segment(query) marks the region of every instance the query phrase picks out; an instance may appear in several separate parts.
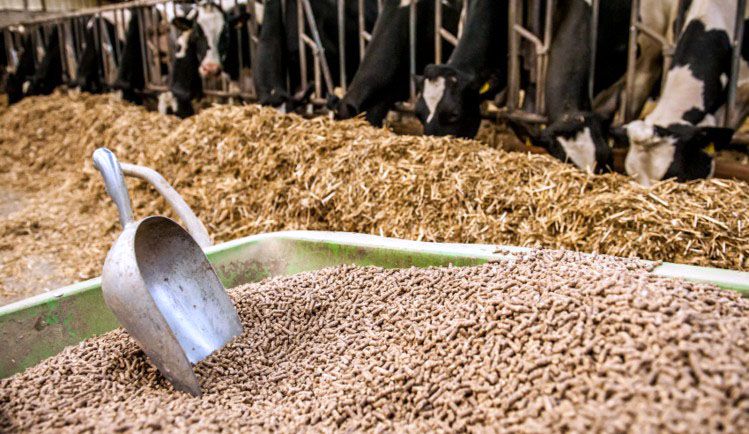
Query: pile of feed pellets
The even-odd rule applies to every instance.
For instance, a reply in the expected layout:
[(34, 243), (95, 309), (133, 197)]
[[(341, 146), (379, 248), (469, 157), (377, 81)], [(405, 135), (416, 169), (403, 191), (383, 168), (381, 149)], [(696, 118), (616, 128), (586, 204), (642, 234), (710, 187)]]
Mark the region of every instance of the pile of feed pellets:
[(0, 431), (151, 431), (173, 429), (197, 432), (249, 430), (300, 431), (453, 432), (491, 430), (499, 432), (746, 432), (749, 428), (749, 303), (736, 293), (712, 286), (653, 276), (650, 262), (553, 250), (534, 250), (524, 253), (504, 252), (485, 266), (395, 269), (343, 266), (265, 280), (229, 290), (245, 328), (244, 333), (195, 367), (204, 394), (200, 398), (174, 391), (122, 329), (86, 341), (0, 383)]

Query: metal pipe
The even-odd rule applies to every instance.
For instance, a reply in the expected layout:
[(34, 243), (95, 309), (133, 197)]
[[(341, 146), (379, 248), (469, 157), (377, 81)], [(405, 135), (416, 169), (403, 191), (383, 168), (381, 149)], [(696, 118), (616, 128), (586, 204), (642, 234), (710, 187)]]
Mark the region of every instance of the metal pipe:
[(409, 80), (411, 101), (415, 101), (416, 91), (415, 84), (413, 79), (411, 79), (416, 73), (416, 30), (417, 20), (416, 9), (417, 1), (412, 0), (409, 5), (409, 49), (410, 62), (409, 69), (410, 75)]
[(369, 35), (365, 27), (364, 0), (358, 0), (358, 20), (360, 60), (363, 60), (365, 52), (367, 42), (371, 39), (371, 35), (368, 39)]
[(543, 52), (538, 55), (539, 61), (538, 74), (536, 94), (536, 110), (538, 114), (546, 115), (546, 83), (548, 74), (549, 52), (551, 46), (553, 33), (553, 14), (555, 5), (554, 0), (547, 0), (545, 13), (544, 34), (544, 39)]
[(598, 35), (600, 0), (592, 0), (591, 7), (591, 18), (590, 41), (591, 51), (588, 82), (588, 94), (591, 104), (595, 97), (595, 76), (597, 57), (597, 48), (598, 42), (597, 37)]
[(296, 0), (297, 10), (297, 18), (298, 38), (300, 65), (300, 76), (302, 89), (306, 89), (308, 85), (307, 74), (307, 67), (306, 48), (304, 43), (305, 27), (303, 7), (301, 0)]
[(339, 57), (339, 70), (340, 86), (345, 94), (347, 87), (346, 65), (345, 40), (345, 0), (337, 0), (338, 41)]
[(138, 19), (139, 35), (140, 36), (142, 68), (144, 76), (144, 82), (146, 87), (150, 86), (152, 83), (150, 79), (150, 68), (148, 68), (148, 62), (147, 43), (144, 32), (144, 12), (143, 8), (136, 9), (137, 17), (133, 17), (130, 19)]
[(113, 52), (107, 53), (105, 41), (109, 41), (109, 46), (112, 50), (114, 49), (112, 41), (109, 38), (109, 34), (107, 31), (104, 17), (100, 15), (98, 20), (96, 20), (96, 26), (98, 26), (99, 31), (100, 45), (102, 48), (101, 53), (105, 74), (105, 81), (108, 83), (114, 83), (115, 78), (111, 77), (117, 72), (112, 70), (112, 63), (108, 61), (114, 54)]
[(632, 0), (631, 5), (631, 10), (629, 34), (627, 68), (625, 82), (625, 91), (623, 109), (623, 123), (629, 122), (635, 118), (634, 98), (635, 90), (635, 72), (637, 53), (637, 45), (639, 17), (640, 4), (640, 0)]
[(746, 7), (746, 0), (738, 0), (735, 23), (734, 37), (732, 43), (732, 59), (730, 80), (728, 86), (728, 93), (726, 105), (725, 116), (723, 123), (723, 127), (732, 127), (732, 122), (736, 109), (737, 89), (740, 70), (741, 50), (741, 44), (743, 40), (744, 28), (744, 14)]
[(66, 41), (63, 28), (63, 24), (60, 20), (57, 25), (56, 28), (58, 34), (59, 48), (61, 59), (62, 73), (63, 83), (70, 83), (70, 78), (68, 62), (67, 61), (68, 59), (65, 52), (65, 41)]
[(514, 111), (517, 106), (519, 95), (520, 78), (519, 63), (519, 46), (520, 40), (514, 26), (518, 23), (518, 6), (519, 0), (509, 0), (508, 18), (509, 46), (508, 78), (507, 107), (508, 111)]
[(442, 64), (442, 34), (444, 30), (442, 26), (442, 0), (435, 0), (435, 19), (434, 28), (435, 60), (435, 64)]
[(452, 44), (454, 46), (458, 45), (459, 38), (454, 35), (448, 31), (444, 29), (441, 29), (441, 31), (440, 36), (445, 40)]
[[(334, 84), (330, 70), (325, 56), (325, 52), (318, 29), (309, 0), (300, 0), (303, 6), (307, 21), (309, 25), (316, 48), (314, 53), (318, 58), (321, 65), (323, 76), (328, 92), (333, 93), (334, 89)], [(304, 27), (300, 25), (300, 34)]]
[(52, 22), (58, 19), (78, 17), (97, 14), (102, 12), (139, 7), (150, 7), (171, 1), (176, 1), (182, 3), (190, 3), (190, 0), (138, 0), (95, 7), (82, 8), (75, 11), (49, 15), (44, 17), (20, 22), (17, 24), (30, 25)]

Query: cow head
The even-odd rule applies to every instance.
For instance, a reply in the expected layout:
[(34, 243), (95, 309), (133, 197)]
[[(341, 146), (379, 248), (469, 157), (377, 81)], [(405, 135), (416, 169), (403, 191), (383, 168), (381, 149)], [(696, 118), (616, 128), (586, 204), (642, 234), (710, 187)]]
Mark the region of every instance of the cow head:
[(530, 142), (534, 145), (544, 148), (552, 156), (562, 161), (571, 163), (581, 169), (590, 173), (602, 173), (608, 171), (612, 166), (612, 152), (607, 139), (608, 121), (596, 114), (591, 112), (568, 113), (543, 129), (520, 128), (525, 125), (516, 122), (511, 125), (520, 138)]
[(194, 66), (199, 72), (202, 77), (216, 76), (222, 72), (222, 66), (219, 48), (229, 45), (223, 40), (229, 36), (227, 21), (223, 11), (220, 6), (210, 1), (204, 0), (191, 10), (184, 16), (176, 17), (171, 20), (172, 27), (176, 30), (177, 57), (183, 57), (188, 47), (182, 42), (187, 42), (196, 46), (197, 60), (198, 64)]
[(174, 42), (175, 50), (169, 86), (169, 104), (163, 103), (161, 95), (159, 99), (159, 111), (167, 114), (166, 107), (172, 107), (172, 112), (181, 117), (186, 117), (193, 114), (191, 103), (192, 99), (200, 97), (202, 93), (202, 81), (197, 67), (199, 60), (205, 53), (206, 45), (200, 42), (205, 40), (202, 36), (199, 27), (194, 25), (193, 21), (185, 17), (175, 17), (171, 23), (177, 36)]
[(675, 178), (680, 182), (712, 176), (714, 169), (714, 150), (729, 147), (734, 130), (728, 128), (702, 127), (685, 124), (673, 124), (666, 127), (648, 124), (640, 119), (617, 129), (613, 133), (616, 141), (629, 147), (625, 162), (625, 171), (642, 185), (649, 186), (662, 179)]
[(480, 105), (483, 100), (492, 97), (496, 92), (496, 87), (497, 80), (493, 77), (489, 79), (480, 79), (471, 74), (466, 73), (448, 65), (437, 65), (431, 64), (425, 68), (424, 75), (414, 77), (418, 95), (415, 110), (417, 116), (424, 127), (424, 134), (441, 136), (448, 135), (470, 138), (474, 137), (479, 128), (480, 120)]

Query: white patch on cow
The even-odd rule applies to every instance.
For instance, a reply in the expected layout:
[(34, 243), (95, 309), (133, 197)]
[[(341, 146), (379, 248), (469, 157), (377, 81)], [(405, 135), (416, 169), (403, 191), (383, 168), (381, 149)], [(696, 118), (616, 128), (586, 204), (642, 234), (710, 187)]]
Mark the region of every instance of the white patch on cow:
[(716, 30), (725, 31), (728, 35), (729, 39), (733, 39), (735, 18), (737, 8), (736, 1), (693, 0), (684, 22), (688, 23), (694, 20), (700, 20), (705, 26), (705, 31)]
[(445, 77), (438, 77), (435, 79), (426, 79), (424, 82), (424, 88), (422, 94), (427, 107), (429, 111), (429, 114), (426, 121), (428, 124), (432, 119), (438, 105), (444, 95), (445, 85)]
[(697, 126), (709, 127), (713, 127), (717, 125), (717, 119), (716, 121), (717, 114), (722, 110), (720, 108), (716, 114), (716, 115), (710, 114), (706, 114), (702, 121), (697, 124)]
[(411, 5), (411, 3), (416, 3), (420, 0), (400, 0), (399, 6), (400, 8), (407, 7)]
[(22, 85), (22, 93), (25, 94), (27, 93), (30, 87), (31, 83), (30, 81), (24, 81)]
[[(122, 41), (126, 41), (126, 33), (129, 26), (129, 23), (132, 18), (132, 13), (128, 8), (121, 11), (103, 11), (100, 16), (116, 27), (115, 28), (117, 38)], [(93, 17), (87, 25), (90, 29), (93, 25)]]
[(669, 71), (662, 94), (663, 95), (653, 112), (648, 115), (646, 119), (649, 124), (657, 125), (688, 124), (682, 117), (685, 113), (695, 108), (700, 110), (704, 110), (703, 99), (704, 87), (704, 83), (694, 76), (688, 66), (677, 66)]
[(722, 86), (723, 87), (725, 88), (728, 83), (728, 76), (726, 73), (722, 73), (719, 78)]
[(255, 2), (255, 15), (256, 23), (260, 25), (262, 25), (263, 22), (264, 8), (263, 4), (259, 2)]
[(625, 161), (625, 171), (639, 183), (645, 186), (649, 186), (663, 178), (674, 159), (676, 139), (668, 137), (660, 137), (656, 135), (653, 126), (643, 121), (634, 121), (626, 126), (627, 133), (630, 141), (630, 146)]
[(586, 4), (587, 4), (592, 7), (592, 0), (584, 0)]
[(225, 18), (223, 13), (217, 6), (210, 4), (201, 4), (199, 7), (197, 22), (201, 28), (207, 40), (208, 48), (205, 57), (202, 62), (203, 65), (210, 63), (216, 64), (220, 64), (218, 45), (221, 32), (225, 22)]
[(569, 160), (579, 168), (589, 173), (594, 173), (596, 161), (595, 156), (595, 145), (591, 133), (590, 128), (586, 127), (573, 138), (567, 139), (563, 137), (557, 137), (557, 139), (565, 151)]
[(168, 91), (160, 94), (158, 98), (158, 112), (164, 114), (168, 114), (170, 108), (173, 114), (177, 112), (177, 101), (172, 92)]
[(175, 54), (175, 58), (183, 58), (186, 56), (189, 43), (189, 39), (192, 32), (192, 30), (190, 29), (182, 32), (177, 39), (176, 44), (178, 48), (177, 52)]

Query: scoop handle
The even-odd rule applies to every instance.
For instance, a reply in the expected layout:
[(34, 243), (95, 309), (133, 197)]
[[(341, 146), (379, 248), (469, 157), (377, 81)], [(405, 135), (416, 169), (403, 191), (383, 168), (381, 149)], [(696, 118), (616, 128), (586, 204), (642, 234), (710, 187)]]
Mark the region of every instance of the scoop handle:
[(112, 199), (117, 207), (119, 214), (119, 219), (123, 228), (133, 221), (133, 214), (129, 195), (122, 170), (116, 156), (108, 149), (103, 147), (95, 150), (93, 154), (94, 167), (100, 172), (104, 180), (106, 191)]

